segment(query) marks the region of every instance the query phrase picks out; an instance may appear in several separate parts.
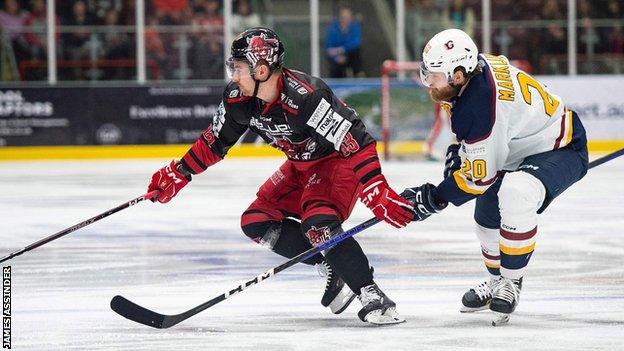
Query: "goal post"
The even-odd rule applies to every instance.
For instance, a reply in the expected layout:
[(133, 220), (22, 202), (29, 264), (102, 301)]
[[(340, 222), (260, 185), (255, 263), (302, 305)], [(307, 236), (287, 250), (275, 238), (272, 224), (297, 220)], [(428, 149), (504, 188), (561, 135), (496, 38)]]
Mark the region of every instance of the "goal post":
[[(424, 155), (429, 158), (439, 158), (446, 148), (450, 133), (450, 124), (445, 112), (436, 104), (431, 101), (427, 91), (420, 82), (419, 70), (421, 62), (413, 61), (403, 61), (385, 60), (381, 67), (381, 98), (380, 107), (381, 123), (381, 131), (384, 159), (396, 158), (397, 156), (406, 157)], [(438, 150), (441, 146), (444, 150)], [(396, 74), (398, 79), (393, 78)]]

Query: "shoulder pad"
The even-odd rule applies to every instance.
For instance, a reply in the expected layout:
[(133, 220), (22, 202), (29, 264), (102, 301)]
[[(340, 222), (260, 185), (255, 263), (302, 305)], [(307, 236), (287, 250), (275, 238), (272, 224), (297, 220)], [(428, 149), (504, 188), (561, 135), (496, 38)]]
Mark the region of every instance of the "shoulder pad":
[(231, 81), (224, 89), (223, 98), (224, 101), (229, 104), (233, 104), (242, 102), (247, 101), (251, 98), (250, 97), (244, 96), (240, 90), (237, 84)]
[(307, 80), (307, 75), (301, 72), (284, 69), (285, 87), (290, 91), (296, 92), (297, 94), (302, 96), (310, 93), (315, 90), (310, 84)]
[(496, 103), (493, 97), (493, 83), (487, 70), (483, 74), (473, 77), (469, 85), (458, 100), (453, 109), (452, 122), (452, 129), (458, 139), (466, 141), (468, 143), (474, 143), (487, 138), (493, 129), (496, 117)]

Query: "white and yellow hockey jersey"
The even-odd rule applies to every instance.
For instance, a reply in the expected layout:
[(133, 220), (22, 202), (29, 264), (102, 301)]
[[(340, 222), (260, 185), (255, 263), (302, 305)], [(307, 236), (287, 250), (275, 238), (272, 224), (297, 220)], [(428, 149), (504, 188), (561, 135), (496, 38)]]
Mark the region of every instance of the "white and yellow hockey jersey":
[(437, 187), (435, 197), (459, 205), (485, 192), (496, 180), (502, 172), (516, 170), (524, 159), (529, 156), (571, 145), (580, 148), (585, 146), (585, 131), (577, 115), (565, 107), (561, 98), (554, 94), (528, 74), (510, 64), (505, 56), (479, 55), (479, 62), (483, 72), (471, 78), (468, 84), (454, 100), (445, 107), (451, 114), (451, 127), (461, 145), (462, 168), (446, 179)]

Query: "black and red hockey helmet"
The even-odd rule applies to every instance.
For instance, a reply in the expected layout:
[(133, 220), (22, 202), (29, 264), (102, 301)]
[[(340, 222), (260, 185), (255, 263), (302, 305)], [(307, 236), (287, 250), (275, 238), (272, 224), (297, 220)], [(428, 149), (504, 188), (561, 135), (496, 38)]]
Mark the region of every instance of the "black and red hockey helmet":
[(247, 60), (253, 73), (258, 63), (264, 63), (268, 65), (271, 72), (281, 67), (283, 63), (283, 58), (285, 50), (282, 42), (274, 31), (268, 28), (262, 27), (254, 27), (246, 30), (238, 35), (231, 44), (231, 58), (227, 61), (238, 60)]

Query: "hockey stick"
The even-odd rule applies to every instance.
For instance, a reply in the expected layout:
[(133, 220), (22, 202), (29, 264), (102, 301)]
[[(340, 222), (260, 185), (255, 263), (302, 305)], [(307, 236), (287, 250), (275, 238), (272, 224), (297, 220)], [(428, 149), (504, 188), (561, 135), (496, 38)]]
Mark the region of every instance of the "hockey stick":
[(113, 311), (126, 318), (145, 325), (160, 329), (165, 329), (173, 326), (201, 312), (258, 283), (290, 267), (311, 257), (324, 250), (332, 247), (342, 241), (380, 222), (378, 218), (373, 218), (339, 234), (327, 241), (302, 253), (295, 257), (276, 267), (272, 268), (252, 279), (212, 299), (185, 312), (174, 315), (164, 315), (150, 310), (138, 305), (127, 299), (119, 295), (115, 296), (111, 301), (110, 305)]
[[(320, 245), (310, 249), (289, 260), (277, 267), (273, 268), (233, 289), (187, 311), (179, 314), (171, 315), (166, 315), (158, 313), (143, 307), (119, 295), (115, 296), (111, 301), (110, 305), (113, 310), (120, 315), (130, 320), (149, 326), (160, 329), (164, 329), (169, 328), (215, 305), (225, 300), (233, 295), (241, 292), (247, 288), (260, 282), (290, 267), (315, 255), (323, 250), (327, 249), (352, 236), (378, 223), (381, 220), (373, 218), (352, 228), (334, 237)], [(589, 169), (597, 166), (624, 154), (624, 148), (589, 163)]]
[(624, 148), (617, 151), (611, 153), (595, 160), (594, 160), (589, 163), (588, 169), (590, 169), (597, 166), (609, 161), (620, 156), (624, 154)]
[(15, 251), (0, 259), (0, 263), (6, 261), (45, 244), (68, 234), (102, 219), (147, 199), (152, 199), (159, 192), (155, 190), (128, 201), (123, 204), (100, 214), (61, 231), (52, 235), (42, 239), (19, 250)]

